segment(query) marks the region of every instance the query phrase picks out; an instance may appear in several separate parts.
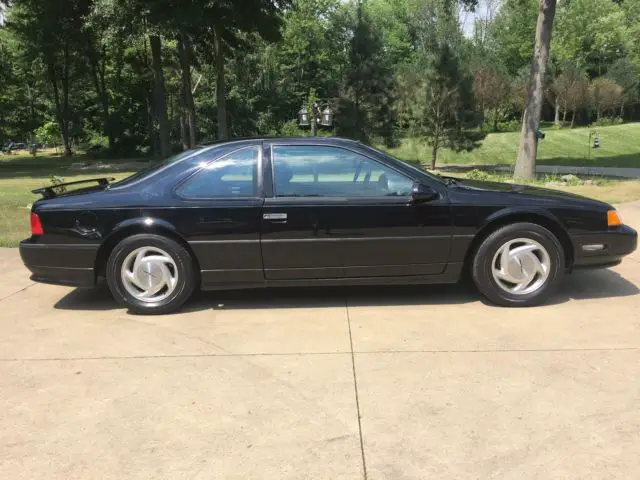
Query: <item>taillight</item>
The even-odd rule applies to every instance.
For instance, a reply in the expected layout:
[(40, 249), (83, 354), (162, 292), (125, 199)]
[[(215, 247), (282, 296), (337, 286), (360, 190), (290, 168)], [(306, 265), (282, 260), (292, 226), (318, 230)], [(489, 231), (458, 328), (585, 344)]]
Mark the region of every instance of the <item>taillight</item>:
[(38, 214), (32, 212), (30, 218), (31, 230), (31, 234), (34, 235), (43, 235), (43, 229), (42, 224), (38, 215)]

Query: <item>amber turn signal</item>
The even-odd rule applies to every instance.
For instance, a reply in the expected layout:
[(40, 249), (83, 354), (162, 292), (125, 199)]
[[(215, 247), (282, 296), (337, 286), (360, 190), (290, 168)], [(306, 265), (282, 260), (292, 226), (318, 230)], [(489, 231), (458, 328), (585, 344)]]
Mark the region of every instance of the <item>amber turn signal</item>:
[(620, 217), (617, 211), (613, 210), (609, 210), (607, 213), (607, 217), (608, 227), (613, 227), (622, 225), (622, 222)]

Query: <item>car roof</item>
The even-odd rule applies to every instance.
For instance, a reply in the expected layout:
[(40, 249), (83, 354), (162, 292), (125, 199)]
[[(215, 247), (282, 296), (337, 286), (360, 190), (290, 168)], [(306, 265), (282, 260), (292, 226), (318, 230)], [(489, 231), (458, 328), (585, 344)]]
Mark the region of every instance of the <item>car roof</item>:
[(214, 146), (237, 144), (263, 141), (276, 142), (299, 143), (327, 144), (330, 145), (352, 145), (361, 143), (357, 140), (340, 137), (322, 137), (300, 136), (265, 136), (263, 137), (251, 137), (237, 138), (229, 140), (223, 140), (205, 143), (199, 145), (197, 146), (202, 148)]

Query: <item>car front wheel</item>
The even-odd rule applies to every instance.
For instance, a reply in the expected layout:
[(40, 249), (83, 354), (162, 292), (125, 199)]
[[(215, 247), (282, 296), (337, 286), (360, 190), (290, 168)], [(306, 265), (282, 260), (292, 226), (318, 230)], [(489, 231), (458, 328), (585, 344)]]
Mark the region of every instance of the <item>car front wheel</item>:
[(540, 225), (529, 223), (514, 223), (500, 228), (491, 234), (480, 244), (473, 259), (472, 274), (475, 285), (486, 298), (497, 304), (505, 306), (530, 306), (542, 303), (555, 291), (564, 273), (565, 262), (563, 248), (554, 234)]
[(107, 264), (107, 282), (115, 299), (134, 313), (145, 314), (166, 314), (178, 310), (194, 291), (196, 285), (194, 264), (189, 253), (181, 244), (165, 236), (146, 234), (139, 234), (123, 239), (112, 251)]

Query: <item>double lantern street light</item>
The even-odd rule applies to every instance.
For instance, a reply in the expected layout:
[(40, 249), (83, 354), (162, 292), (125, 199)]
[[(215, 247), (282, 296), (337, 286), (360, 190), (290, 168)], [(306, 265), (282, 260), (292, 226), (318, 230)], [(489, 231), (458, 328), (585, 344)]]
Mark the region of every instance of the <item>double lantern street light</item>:
[(317, 125), (325, 127), (331, 127), (333, 123), (333, 113), (328, 104), (323, 110), (316, 101), (312, 105), (312, 111), (311, 116), (307, 108), (304, 104), (298, 113), (300, 127), (304, 127), (311, 126), (311, 135), (316, 136)]

